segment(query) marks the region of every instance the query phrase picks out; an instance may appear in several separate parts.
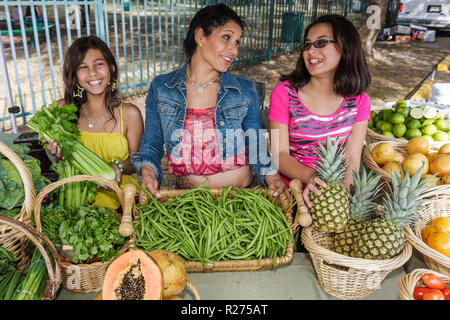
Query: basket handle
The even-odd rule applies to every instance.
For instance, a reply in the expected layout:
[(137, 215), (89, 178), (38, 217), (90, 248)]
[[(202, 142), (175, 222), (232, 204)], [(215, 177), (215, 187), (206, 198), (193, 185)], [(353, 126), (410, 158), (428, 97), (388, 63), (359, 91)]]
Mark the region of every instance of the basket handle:
[[(50, 240), (43, 234), (32, 227), (23, 223), (23, 222), (9, 218), (4, 216), (0, 216), (0, 222), (10, 226), (11, 227), (18, 230), (27, 236), (36, 246), (40, 252), (45, 263), (49, 276), (46, 287), (44, 292), (43, 299), (47, 300), (51, 300), (55, 299), (57, 291), (61, 282), (61, 274), (59, 257), (57, 253), (56, 249)], [(55, 264), (55, 270), (45, 249), (38, 239), (43, 240), (50, 250), (54, 260)]]
[(25, 198), (21, 211), (19, 215), (23, 215), (25, 212), (25, 218), (30, 218), (36, 198), (36, 194), (34, 185), (31, 174), (24, 162), (20, 157), (3, 142), (0, 141), (0, 151), (7, 158), (11, 161), (18, 171), (21, 178), (24, 186)]
[(295, 234), (300, 226), (305, 227), (309, 227), (312, 223), (312, 218), (308, 211), (308, 209), (305, 204), (303, 199), (302, 192), (302, 185), (301, 181), (297, 179), (290, 180), (290, 187), (297, 203), (297, 213), (292, 227)]
[(117, 194), (118, 198), (121, 203), (122, 208), (124, 208), (123, 197), (123, 191), (121, 190), (116, 182), (101, 177), (85, 175), (78, 175), (66, 178), (65, 178), (50, 184), (43, 188), (36, 198), (34, 210), (34, 216), (37, 230), (41, 232), (42, 230), (42, 226), (40, 218), (40, 214), (41, 206), (43, 200), (45, 196), (60, 186), (68, 183), (73, 182), (90, 181), (99, 182), (105, 185), (111, 189)]
[(186, 282), (186, 286), (190, 288), (194, 295), (194, 300), (200, 300), (200, 295), (198, 290), (195, 286), (191, 281), (187, 280)]
[(133, 233), (134, 229), (132, 223), (132, 211), (135, 199), (136, 190), (136, 186), (133, 184), (126, 184), (123, 189), (124, 203), (123, 212), (121, 220), (119, 227), (119, 234), (124, 237), (128, 237)]

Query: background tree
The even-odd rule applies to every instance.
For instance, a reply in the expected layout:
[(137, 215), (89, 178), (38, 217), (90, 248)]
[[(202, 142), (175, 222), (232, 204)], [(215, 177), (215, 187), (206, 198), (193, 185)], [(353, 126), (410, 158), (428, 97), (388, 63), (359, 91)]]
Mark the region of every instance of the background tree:
[[(370, 10), (365, 23), (360, 27), (359, 31), (363, 47), (368, 57), (374, 57), (374, 45), (378, 35), (381, 29), (385, 24), (386, 20), (386, 16), (388, 9), (390, 0), (370, 0), (368, 8), (373, 5), (378, 6), (379, 10), (376, 10), (374, 13), (370, 14)], [(379, 24), (378, 28), (374, 28), (374, 22), (377, 22), (377, 19), (379, 19)], [(375, 17), (376, 13), (379, 13), (379, 17)]]

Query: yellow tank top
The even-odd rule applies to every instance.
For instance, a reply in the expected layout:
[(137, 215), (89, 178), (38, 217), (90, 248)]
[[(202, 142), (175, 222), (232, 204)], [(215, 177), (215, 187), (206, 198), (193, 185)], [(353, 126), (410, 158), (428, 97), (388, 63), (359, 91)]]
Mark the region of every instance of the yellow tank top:
[[(106, 162), (109, 163), (114, 159), (125, 161), (129, 156), (128, 143), (127, 139), (123, 134), (123, 119), (122, 102), (119, 107), (120, 115), (120, 133), (114, 132), (109, 133), (105, 132), (92, 132), (80, 130), (80, 141), (88, 148), (95, 153)], [(96, 196), (93, 206), (101, 206), (113, 209), (120, 207), (120, 202), (115, 192), (103, 189), (99, 189)], [(136, 180), (130, 175), (123, 175), (120, 186), (123, 190), (124, 185), (129, 183), (138, 184)]]

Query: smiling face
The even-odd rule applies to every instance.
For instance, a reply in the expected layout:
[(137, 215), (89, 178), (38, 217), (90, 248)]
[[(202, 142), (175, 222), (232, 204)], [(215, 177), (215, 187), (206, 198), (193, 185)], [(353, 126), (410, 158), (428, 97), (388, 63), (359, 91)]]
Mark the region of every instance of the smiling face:
[(201, 28), (197, 29), (196, 34), (196, 39), (197, 43), (202, 44), (202, 47), (198, 46), (197, 47), (195, 54), (200, 54), (202, 59), (218, 72), (226, 72), (231, 64), (238, 54), (238, 50), (242, 37), (242, 30), (240, 26), (233, 21), (230, 21), (225, 24), (214, 29), (210, 35), (206, 36)]
[(109, 68), (104, 56), (100, 50), (95, 48), (92, 48), (87, 51), (83, 61), (77, 69), (76, 71), (76, 75), (79, 85), (83, 87), (89, 95), (90, 94), (95, 95), (104, 94), (109, 83), (111, 79), (111, 76)]
[[(338, 48), (338, 44), (330, 43), (321, 48), (316, 48), (312, 45), (309, 50), (303, 52), (303, 58), (307, 69), (311, 76), (319, 76), (328, 75), (333, 77), (342, 55)], [(333, 33), (330, 25), (326, 23), (320, 23), (312, 27), (308, 33), (305, 43), (312, 42), (320, 39), (329, 40), (337, 40), (333, 38)]]

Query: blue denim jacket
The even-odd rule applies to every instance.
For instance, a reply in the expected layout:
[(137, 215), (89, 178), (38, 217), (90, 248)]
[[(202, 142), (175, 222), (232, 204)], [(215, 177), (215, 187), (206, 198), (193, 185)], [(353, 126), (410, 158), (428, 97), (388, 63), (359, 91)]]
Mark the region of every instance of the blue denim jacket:
[[(254, 173), (260, 184), (265, 187), (264, 176), (278, 173), (273, 165), (269, 155), (265, 136), (260, 132), (261, 126), (259, 112), (259, 99), (254, 82), (249, 79), (226, 72), (220, 74), (217, 102), (215, 112), (215, 125), (222, 159), (236, 155), (245, 145), (247, 158)], [(164, 146), (169, 153), (174, 156), (179, 156), (180, 146), (186, 113), (187, 103), (186, 97), (185, 74), (186, 64), (183, 67), (173, 72), (155, 77), (150, 85), (146, 101), (146, 109), (145, 130), (141, 139), (139, 152), (133, 153), (131, 159), (133, 167), (137, 173), (141, 174), (141, 168), (146, 165), (152, 167), (155, 171), (160, 186), (162, 181), (161, 162), (164, 155)]]

